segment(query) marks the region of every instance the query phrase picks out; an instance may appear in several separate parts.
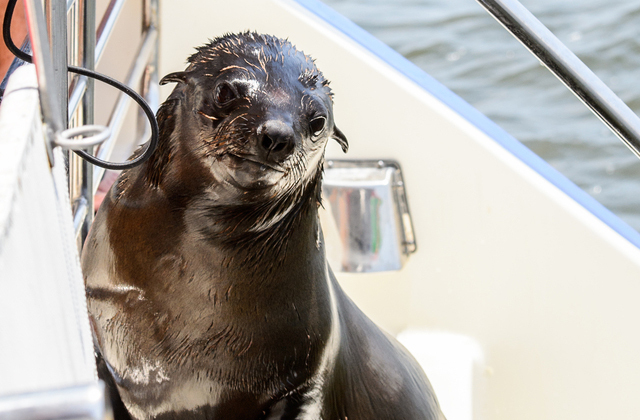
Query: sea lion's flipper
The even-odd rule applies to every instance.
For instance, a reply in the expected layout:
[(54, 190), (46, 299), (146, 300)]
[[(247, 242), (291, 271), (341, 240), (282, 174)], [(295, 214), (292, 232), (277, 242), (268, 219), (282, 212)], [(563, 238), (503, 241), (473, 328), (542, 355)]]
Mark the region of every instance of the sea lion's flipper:
[(337, 126), (334, 126), (334, 131), (332, 137), (335, 140), (339, 143), (344, 153), (347, 153), (349, 146), (346, 136), (339, 130)]
[(179, 71), (181, 72), (176, 72), (165, 75), (160, 81), (159, 83), (160, 85), (164, 85), (170, 83), (186, 83), (187, 78), (189, 74), (189, 72), (183, 71)]

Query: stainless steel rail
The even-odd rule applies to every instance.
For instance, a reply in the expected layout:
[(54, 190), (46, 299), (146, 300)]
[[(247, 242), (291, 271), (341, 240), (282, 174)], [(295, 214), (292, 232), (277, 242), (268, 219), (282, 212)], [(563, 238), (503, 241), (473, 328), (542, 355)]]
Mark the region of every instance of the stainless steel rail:
[[(95, 65), (97, 65), (102, 57), (106, 45), (121, 12), (126, 0), (112, 0), (107, 9), (98, 29), (97, 39), (95, 47)], [(68, 118), (71, 119), (75, 113), (77, 108), (81, 101), (87, 86), (87, 78), (84, 76), (79, 76), (69, 98), (68, 114)], [(75, 0), (70, 0), (68, 4), (68, 11), (75, 1)]]
[(516, 0), (477, 0), (485, 9), (528, 49), (555, 75), (630, 148), (635, 155), (640, 158), (640, 118), (609, 88), (572, 52), (547, 28), (524, 7)]
[[(74, 204), (74, 224), (77, 236), (81, 244), (88, 233), (93, 213), (93, 197), (104, 174), (104, 169), (83, 163), (82, 169), (77, 168), (77, 156), (70, 156), (70, 169), (69, 174)], [(130, 68), (126, 83), (129, 87), (137, 90), (142, 84), (142, 89), (153, 93), (154, 89), (143, 85), (158, 79), (155, 61), (158, 37), (157, 26), (158, 0), (143, 0), (145, 14), (143, 25), (144, 33), (135, 59)], [(88, 31), (96, 33), (95, 28), (88, 28), (86, 21), (80, 26), (84, 30), (82, 50), (89, 54), (93, 44), (92, 61), (85, 54), (84, 61), (93, 66), (100, 61), (109, 38), (112, 33), (126, 0), (111, 0), (97, 30), (97, 38), (86, 42)], [(116, 140), (122, 127), (131, 102), (130, 97), (121, 92), (109, 119), (110, 137), (99, 148), (96, 156), (103, 160), (108, 160), (112, 154)], [(85, 110), (92, 115), (92, 99), (85, 97), (89, 92), (87, 88), (93, 81), (81, 76), (75, 79), (70, 96), (67, 114), (70, 121), (79, 117), (84, 119), (93, 117), (85, 114)], [(67, 0), (67, 11), (72, 12), (73, 8), (89, 9), (94, 8), (94, 0)], [(81, 194), (73, 193), (81, 188)]]
[(25, 6), (28, 16), (28, 29), (32, 47), (33, 55), (33, 61), (36, 66), (39, 93), (40, 97), (41, 109), (47, 132), (47, 145), (50, 163), (53, 163), (53, 157), (52, 150), (55, 134), (61, 131), (66, 125), (63, 121), (58, 107), (59, 103), (55, 97), (56, 91), (54, 85), (54, 75), (51, 54), (47, 40), (45, 20), (42, 12), (41, 5), (35, 0), (25, 0)]
[[(79, 61), (84, 69), (95, 70), (96, 62), (95, 58), (96, 40), (96, 4), (95, 0), (77, 0), (81, 6), (80, 16), (82, 20), (80, 27), (80, 36), (81, 44)], [(85, 200), (89, 210), (94, 208), (94, 190), (93, 185), (94, 165), (82, 158), (82, 169), (81, 198)], [(95, 91), (94, 87), (95, 81), (91, 79), (87, 81), (87, 87), (84, 95), (82, 99), (82, 124), (84, 128), (94, 124), (94, 117)], [(82, 227), (80, 229), (80, 234), (83, 241), (87, 236), (93, 222), (94, 216), (94, 211), (87, 211)], [(94, 145), (86, 149), (86, 153), (93, 154), (95, 150)], [(83, 204), (79, 202), (78, 207)]]
[[(61, 26), (60, 22), (64, 22), (64, 31), (56, 36), (52, 36), (52, 45), (64, 45), (69, 44), (69, 48), (58, 52), (66, 62), (68, 54), (69, 63), (76, 66), (91, 70), (95, 69), (95, 56), (96, 30), (95, 25), (96, 13), (95, 0), (71, 0), (66, 2), (66, 6), (63, 16), (53, 16), (59, 21), (51, 20), (47, 21), (50, 26)], [(68, 156), (69, 191), (74, 213), (74, 221), (82, 221), (76, 232), (79, 236), (79, 247), (87, 235), (93, 218), (93, 213), (82, 209), (86, 204), (87, 210), (93, 206), (93, 188), (91, 184), (93, 180), (93, 166), (74, 153), (69, 151)], [(94, 116), (94, 81), (86, 78), (83, 82), (82, 94), (75, 97), (79, 100), (70, 110), (67, 105), (65, 114), (68, 119), (70, 127), (84, 126), (93, 124)], [(67, 78), (65, 73), (63, 82), (65, 86), (64, 95), (66, 100), (69, 89), (66, 84)], [(76, 76), (73, 80), (75, 85), (81, 78)], [(93, 153), (93, 147), (85, 149), (88, 153)], [(85, 214), (84, 218), (79, 218), (76, 214)], [(69, 38), (66, 42), (63, 38)]]
[(111, 1), (99, 26), (98, 25), (97, 38), (95, 49), (96, 65), (100, 59), (108, 41), (122, 10), (126, 0), (111, 0)]
[[(56, 98), (56, 108), (61, 115), (64, 125), (63, 130), (67, 126), (64, 112), (67, 108), (67, 76), (68, 72), (67, 63), (67, 39), (66, 35), (67, 27), (67, 10), (62, 3), (53, 1), (45, 3), (45, 14), (46, 20), (51, 23), (47, 26), (53, 69), (53, 86), (51, 87), (56, 93), (52, 96)], [(56, 42), (52, 42), (55, 38)]]
[(76, 235), (76, 240), (81, 232), (83, 225), (84, 224), (88, 214), (89, 208), (86, 198), (81, 196), (77, 201), (75, 210), (73, 216), (73, 224)]
[[(146, 32), (139, 47), (134, 61), (131, 66), (125, 84), (131, 88), (138, 86), (142, 80), (147, 66), (156, 48), (156, 44), (158, 36), (158, 32), (154, 27), (150, 27)], [(131, 98), (121, 91), (109, 120), (108, 126), (111, 132), (111, 136), (101, 145), (97, 155), (98, 159), (108, 160), (112, 154), (116, 140), (124, 122), (128, 109), (132, 102)], [(93, 193), (95, 193), (106, 170), (100, 167), (94, 167), (93, 189)], [(145, 120), (144, 124), (149, 124)]]
[(71, 94), (69, 97), (68, 114), (68, 119), (72, 118), (81, 102), (87, 87), (87, 76), (79, 76)]

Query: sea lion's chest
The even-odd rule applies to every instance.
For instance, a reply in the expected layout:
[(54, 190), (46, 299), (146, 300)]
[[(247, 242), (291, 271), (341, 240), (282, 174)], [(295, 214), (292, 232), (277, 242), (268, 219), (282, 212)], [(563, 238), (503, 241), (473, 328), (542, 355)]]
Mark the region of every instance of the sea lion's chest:
[[(184, 410), (216, 410), (235, 401), (254, 401), (257, 407), (268, 404), (274, 395), (284, 395), (308, 381), (320, 368), (322, 357), (331, 329), (332, 310), (326, 287), (326, 268), (310, 272), (302, 272), (295, 268), (277, 271), (269, 277), (254, 276), (255, 268), (249, 263), (242, 264), (243, 269), (233, 269), (233, 263), (226, 267), (225, 253), (187, 245), (157, 259), (149, 266), (155, 281), (123, 286), (130, 278), (111, 279), (111, 284), (104, 288), (110, 292), (110, 299), (94, 295), (89, 301), (94, 320), (105, 333), (99, 336), (100, 346), (110, 364), (124, 402), (134, 415), (146, 413), (178, 412)], [(115, 272), (128, 273), (124, 268)], [(299, 259), (292, 251), (292, 258)]]

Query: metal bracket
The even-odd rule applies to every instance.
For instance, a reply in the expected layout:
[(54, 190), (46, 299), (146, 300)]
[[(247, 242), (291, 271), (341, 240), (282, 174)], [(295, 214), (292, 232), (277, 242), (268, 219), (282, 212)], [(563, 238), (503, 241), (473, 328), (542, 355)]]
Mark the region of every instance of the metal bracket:
[[(57, 135), (54, 140), (57, 145), (65, 149), (78, 150), (86, 149), (93, 146), (100, 144), (109, 138), (111, 133), (110, 129), (107, 127), (99, 125), (85, 125), (77, 127), (64, 130)], [(73, 137), (86, 136), (80, 140), (73, 140)]]
[(401, 269), (407, 257), (416, 250), (416, 242), (401, 169), (398, 162), (391, 160), (328, 160), (326, 164), (323, 185), (323, 193), (335, 221), (343, 252), (339, 270), (349, 272), (369, 272), (397, 270)]

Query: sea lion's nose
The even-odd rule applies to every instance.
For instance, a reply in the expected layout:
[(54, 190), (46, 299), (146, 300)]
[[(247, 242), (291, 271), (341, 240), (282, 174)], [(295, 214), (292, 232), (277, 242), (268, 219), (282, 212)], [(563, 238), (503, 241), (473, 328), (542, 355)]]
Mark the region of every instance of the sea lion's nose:
[(258, 132), (258, 138), (259, 146), (265, 154), (267, 159), (280, 162), (290, 155), (294, 148), (295, 144), (295, 134), (292, 126), (280, 120), (269, 120), (262, 125)]

